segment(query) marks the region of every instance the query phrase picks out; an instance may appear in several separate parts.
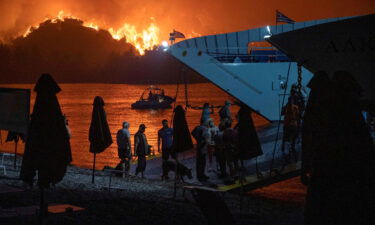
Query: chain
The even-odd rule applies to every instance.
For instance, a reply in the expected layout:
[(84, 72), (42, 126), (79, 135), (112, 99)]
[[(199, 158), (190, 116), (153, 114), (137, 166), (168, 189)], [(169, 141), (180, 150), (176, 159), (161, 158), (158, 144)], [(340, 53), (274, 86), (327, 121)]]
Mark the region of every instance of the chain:
[(301, 97), (302, 96), (302, 92), (301, 94), (302, 90), (302, 68), (301, 64), (296, 65), (298, 66), (298, 85), (297, 83), (298, 93)]
[(182, 77), (184, 84), (185, 100), (185, 109), (186, 111), (189, 105), (188, 96), (188, 91), (187, 76), (187, 68), (184, 66), (182, 69), (182, 76), (184, 77)]

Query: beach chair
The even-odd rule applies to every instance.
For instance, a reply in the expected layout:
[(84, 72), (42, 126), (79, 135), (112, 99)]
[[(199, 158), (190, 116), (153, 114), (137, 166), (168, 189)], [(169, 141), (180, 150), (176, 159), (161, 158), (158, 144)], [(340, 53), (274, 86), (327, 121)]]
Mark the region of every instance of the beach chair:
[(4, 169), (3, 170), (4, 175), (7, 175), (6, 168), (5, 163), (4, 165), (5, 157), (8, 156), (12, 156), (12, 154), (8, 153), (4, 153), (3, 151), (1, 158), (0, 169)]

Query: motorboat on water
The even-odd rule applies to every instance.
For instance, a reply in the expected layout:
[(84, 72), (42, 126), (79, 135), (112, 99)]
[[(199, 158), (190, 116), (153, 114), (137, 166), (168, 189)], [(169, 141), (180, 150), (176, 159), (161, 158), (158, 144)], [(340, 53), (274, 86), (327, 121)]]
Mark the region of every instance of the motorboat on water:
[[(272, 26), (268, 26), (236, 32), (205, 36), (189, 39), (179, 42), (169, 47), (167, 52), (192, 69), (229, 94), (248, 106), (254, 111), (271, 121), (280, 120), (281, 108), (286, 104), (286, 100), (293, 84), (298, 82), (299, 73), (297, 61), (276, 47), (268, 43), (267, 40), (274, 35), (320, 26), (327, 23), (346, 23), (344, 21), (355, 17), (344, 17), (338, 18), (325, 19)], [(302, 66), (300, 72), (302, 89), (306, 90), (306, 95), (308, 95), (308, 88), (305, 87), (313, 75), (309, 67), (306, 68)], [(297, 43), (291, 41), (290, 45), (297, 45), (294, 47), (299, 48), (298, 44), (304, 40), (302, 39)], [(305, 51), (305, 48), (301, 47), (299, 51)]]
[(140, 99), (131, 105), (132, 110), (133, 109), (166, 109), (171, 108), (171, 104), (175, 101), (175, 99), (169, 96), (165, 95), (165, 93), (163, 89), (157, 87), (151, 86), (147, 88), (146, 88), (141, 95)]

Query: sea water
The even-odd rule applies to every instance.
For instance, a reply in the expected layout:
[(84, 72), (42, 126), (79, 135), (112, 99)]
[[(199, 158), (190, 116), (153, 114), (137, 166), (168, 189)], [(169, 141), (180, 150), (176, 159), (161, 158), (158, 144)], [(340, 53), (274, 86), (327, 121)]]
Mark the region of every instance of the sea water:
[[(107, 118), (114, 143), (102, 153), (97, 154), (96, 163), (96, 169), (102, 169), (105, 165), (114, 166), (120, 161), (117, 154), (116, 136), (117, 130), (122, 128), (122, 122), (126, 121), (130, 123), (130, 131), (132, 140), (140, 124), (143, 123), (147, 126), (145, 133), (149, 143), (154, 149), (157, 155), (157, 132), (162, 127), (161, 120), (166, 119), (170, 122), (172, 119), (173, 109), (156, 110), (135, 110), (131, 109), (131, 104), (140, 99), (141, 95), (149, 85), (107, 84), (84, 84), (59, 84), (62, 90), (57, 96), (63, 113), (66, 114), (72, 135), (70, 141), (73, 160), (72, 164), (81, 167), (92, 168), (93, 156), (89, 151), (89, 146), (88, 133), (90, 125), (94, 96), (100, 96), (104, 99)], [(206, 102), (216, 106), (224, 104), (225, 100), (233, 100), (233, 98), (212, 84), (208, 83), (202, 83), (198, 84), (189, 84), (187, 88), (188, 95), (187, 99), (189, 104), (193, 106), (201, 106)], [(174, 98), (177, 92), (177, 100), (176, 105), (181, 104), (184, 108), (186, 102), (184, 85), (159, 85), (159, 87), (165, 90), (165, 94)], [(201, 111), (188, 108), (186, 112), (186, 116), (190, 131), (199, 124)], [(14, 143), (5, 143), (7, 132), (1, 130), (1, 138), (0, 151), (10, 152), (14, 152)], [(33, 89), (34, 84), (1, 84), (0, 87), (23, 88)], [(268, 122), (259, 116), (253, 114), (254, 121), (256, 126), (264, 125)], [(212, 117), (217, 125), (219, 120), (218, 109), (215, 109)], [(32, 113), (33, 106), (35, 99), (36, 93), (32, 91), (31, 96), (31, 100), (30, 113)], [(20, 141), (18, 149), (18, 153), (22, 154), (24, 150), (24, 145)], [(239, 108), (236, 106), (232, 106), (232, 118)], [(144, 97), (148, 97), (148, 92), (146, 92)]]

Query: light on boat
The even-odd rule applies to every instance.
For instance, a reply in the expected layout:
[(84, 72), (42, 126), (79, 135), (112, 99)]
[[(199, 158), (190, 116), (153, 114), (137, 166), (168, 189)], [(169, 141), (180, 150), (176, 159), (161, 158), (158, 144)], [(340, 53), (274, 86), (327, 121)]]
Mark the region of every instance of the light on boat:
[(162, 41), (162, 46), (165, 48), (167, 48), (169, 45), (167, 41)]

